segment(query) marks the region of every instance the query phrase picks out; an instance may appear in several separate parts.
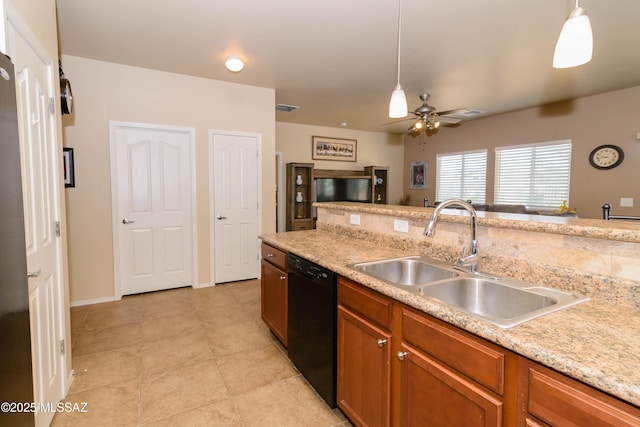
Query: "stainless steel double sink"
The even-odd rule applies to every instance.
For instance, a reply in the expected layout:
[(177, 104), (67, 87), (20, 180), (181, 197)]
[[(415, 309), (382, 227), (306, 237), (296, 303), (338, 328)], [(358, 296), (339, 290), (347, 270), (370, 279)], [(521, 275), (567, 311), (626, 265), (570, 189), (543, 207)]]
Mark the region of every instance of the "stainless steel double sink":
[(346, 267), (366, 274), (389, 284), (416, 294), (422, 297), (463, 311), (505, 329), (510, 328), (536, 318), (590, 300), (586, 297), (509, 278), (489, 276), (483, 273), (475, 273), (459, 270), (448, 264), (422, 256), (406, 257), (351, 264)]

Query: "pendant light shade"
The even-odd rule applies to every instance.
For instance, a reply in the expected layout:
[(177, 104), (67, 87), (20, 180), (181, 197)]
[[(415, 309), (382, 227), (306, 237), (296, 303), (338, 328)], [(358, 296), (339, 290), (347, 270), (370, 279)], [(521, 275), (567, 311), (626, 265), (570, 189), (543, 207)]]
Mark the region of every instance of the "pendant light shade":
[(402, 118), (407, 116), (408, 112), (407, 102), (405, 94), (400, 84), (400, 51), (401, 29), (401, 0), (398, 1), (398, 26), (397, 49), (397, 83), (391, 97), (389, 107), (389, 118)]
[(400, 84), (397, 84), (392, 94), (389, 106), (389, 118), (402, 118), (407, 116), (408, 112), (407, 102), (405, 93)]
[(583, 8), (579, 6), (578, 0), (576, 0), (576, 6), (565, 22), (562, 29), (555, 48), (553, 63), (553, 68), (568, 68), (582, 65), (588, 62), (592, 59), (593, 44), (593, 38), (591, 26), (589, 18)]

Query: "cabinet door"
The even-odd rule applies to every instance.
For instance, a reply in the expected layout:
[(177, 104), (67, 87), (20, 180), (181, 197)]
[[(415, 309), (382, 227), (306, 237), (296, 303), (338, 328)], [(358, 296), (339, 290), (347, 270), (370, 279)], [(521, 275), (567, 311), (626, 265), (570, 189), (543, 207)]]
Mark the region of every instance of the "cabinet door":
[(338, 368), (337, 395), (338, 405), (354, 424), (361, 426), (390, 426), (390, 375), (391, 335), (340, 306), (338, 310)]
[(462, 377), (415, 349), (403, 343), (401, 347), (402, 356), (401, 367), (401, 396), (400, 400), (401, 426), (408, 426), (423, 427), (430, 426), (455, 426), (476, 427), (501, 426), (503, 405), (501, 401), (468, 380)]
[(261, 263), (261, 311), (262, 317), (276, 337), (287, 347), (287, 293), (287, 277), (286, 273), (269, 263), (263, 260)]

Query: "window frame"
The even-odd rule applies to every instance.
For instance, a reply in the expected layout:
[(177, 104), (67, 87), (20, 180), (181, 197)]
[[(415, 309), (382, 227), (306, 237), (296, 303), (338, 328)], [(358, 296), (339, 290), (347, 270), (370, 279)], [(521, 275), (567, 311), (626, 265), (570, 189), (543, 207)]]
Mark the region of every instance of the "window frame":
[[(553, 211), (558, 209), (564, 200), (569, 205), (570, 194), (573, 144), (571, 139), (560, 140), (507, 146), (495, 147), (494, 152), (495, 156), (493, 204), (522, 204), (529, 209)], [(501, 191), (501, 180), (513, 182), (514, 177), (506, 178), (502, 177), (501, 168), (504, 161), (501, 156), (508, 150), (523, 150), (526, 149), (533, 149), (533, 154), (530, 158), (530, 163), (526, 166), (531, 166), (527, 182), (528, 189), (526, 199), (510, 198), (509, 191)], [(563, 164), (564, 182), (559, 185), (567, 191), (556, 200), (551, 196), (543, 194), (549, 191), (549, 181), (544, 178), (544, 167), (536, 167), (536, 158), (544, 160), (552, 158)], [(568, 146), (568, 152), (564, 151), (550, 155), (542, 152), (536, 156), (538, 150), (553, 146)], [(522, 158), (521, 162), (526, 163), (526, 159)], [(520, 195), (520, 191), (512, 193)], [(511, 168), (516, 169), (512, 163)], [(563, 158), (557, 156), (563, 154)]]
[[(436, 186), (435, 193), (436, 201), (442, 202), (443, 201), (450, 198), (460, 198), (464, 200), (470, 200), (474, 203), (482, 204), (486, 203), (487, 195), (487, 177), (488, 155), (488, 148), (479, 149), (466, 151), (445, 153), (436, 154)], [(446, 194), (441, 198), (442, 193), (441, 186), (442, 171), (441, 158), (455, 156), (462, 156), (462, 165), (460, 183), (460, 192), (458, 197), (450, 197), (452, 194)], [(464, 165), (466, 156), (477, 155), (480, 154), (484, 154), (484, 172), (483, 176), (484, 180), (482, 188), (482, 199), (478, 198), (478, 196), (467, 193), (465, 195), (465, 181), (464, 179), (465, 165)]]

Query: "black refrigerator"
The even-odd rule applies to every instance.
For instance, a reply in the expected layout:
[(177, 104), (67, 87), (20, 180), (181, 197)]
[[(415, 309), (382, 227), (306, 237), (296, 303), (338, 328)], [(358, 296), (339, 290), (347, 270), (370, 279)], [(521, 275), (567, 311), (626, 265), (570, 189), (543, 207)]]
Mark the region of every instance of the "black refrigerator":
[(9, 58), (0, 53), (0, 402), (3, 406), (0, 410), (0, 426), (33, 426), (35, 422), (33, 412), (11, 412), (15, 410), (24, 409), (24, 403), (34, 402), (30, 331), (26, 252), (20, 156), (14, 67)]

